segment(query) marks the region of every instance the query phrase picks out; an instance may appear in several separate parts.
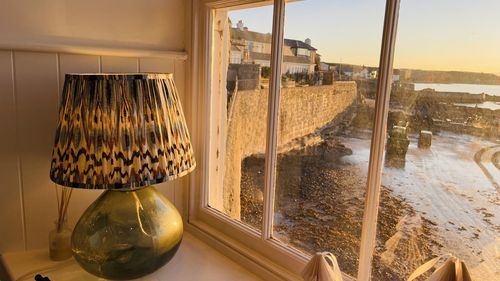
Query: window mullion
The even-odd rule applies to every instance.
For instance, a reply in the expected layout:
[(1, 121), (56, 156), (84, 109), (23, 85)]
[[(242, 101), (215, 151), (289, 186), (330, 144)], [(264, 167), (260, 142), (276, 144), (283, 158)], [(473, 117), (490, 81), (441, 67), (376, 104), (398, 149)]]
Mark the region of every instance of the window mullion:
[(267, 239), (271, 238), (273, 230), (274, 205), (276, 169), (278, 126), (278, 121), (280, 94), (283, 44), (284, 38), (285, 0), (274, 0), (273, 23), (271, 50), (269, 93), (268, 104), (267, 132), (265, 170), (264, 201), (263, 223), (262, 238)]
[(376, 238), (376, 231), (382, 169), (384, 149), (386, 136), (386, 129), (392, 80), (393, 62), (395, 44), (399, 11), (400, 0), (387, 0), (384, 22), (384, 26), (379, 67), (380, 68), (377, 86), (377, 92), (375, 106), (375, 118), (372, 137), (370, 154), (366, 196), (361, 239), (359, 267), (357, 281), (366, 281), (370, 280), (371, 270), (371, 265)]

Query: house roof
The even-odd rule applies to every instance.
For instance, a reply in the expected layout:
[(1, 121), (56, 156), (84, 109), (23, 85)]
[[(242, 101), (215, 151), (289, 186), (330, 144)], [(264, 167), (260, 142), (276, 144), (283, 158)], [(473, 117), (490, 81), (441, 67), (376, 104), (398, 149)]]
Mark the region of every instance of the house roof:
[(314, 51), (317, 50), (317, 49), (306, 43), (302, 41), (293, 39), (286, 39), (285, 37), (284, 42), (284, 44), (292, 48), (301, 48), (310, 50)]
[[(304, 57), (300, 56), (296, 57), (297, 56), (284, 56), (283, 59), (284, 62), (296, 63), (307, 64), (311, 64), (311, 63), (308, 57)], [(250, 58), (256, 60), (261, 60), (270, 61), (270, 54), (253, 52), (250, 52)]]
[[(231, 28), (231, 39), (243, 39), (249, 41), (259, 42), (264, 43), (271, 43), (272, 37), (271, 33), (264, 34), (266, 33), (261, 33), (248, 30), (241, 30), (237, 28)], [(302, 41), (293, 39), (284, 39), (284, 45), (288, 46), (292, 48), (301, 48), (310, 50), (315, 51), (317, 49), (306, 43)]]

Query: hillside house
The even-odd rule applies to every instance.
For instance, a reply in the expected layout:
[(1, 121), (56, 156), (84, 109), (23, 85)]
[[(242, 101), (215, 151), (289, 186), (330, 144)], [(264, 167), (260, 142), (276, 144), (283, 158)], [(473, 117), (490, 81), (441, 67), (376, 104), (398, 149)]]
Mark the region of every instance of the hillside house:
[[(244, 27), (242, 21), (239, 21), (235, 28), (231, 28), (231, 38), (230, 63), (238, 64), (243, 63), (253, 63), (268, 67), (270, 66), (271, 50), (271, 39), (272, 37), (270, 33), (262, 33), (251, 31)], [(311, 46), (311, 40), (307, 39), (303, 41), (292, 39), (285, 39), (283, 52), (284, 54), (282, 72), (291, 74), (300, 73), (306, 73), (310, 74), (314, 72), (316, 53), (317, 49)]]

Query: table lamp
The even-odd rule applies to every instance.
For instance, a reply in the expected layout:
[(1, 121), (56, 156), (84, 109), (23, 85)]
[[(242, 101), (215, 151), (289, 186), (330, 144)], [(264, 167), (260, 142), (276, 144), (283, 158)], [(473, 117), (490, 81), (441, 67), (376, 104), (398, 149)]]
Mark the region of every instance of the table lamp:
[(182, 239), (183, 227), (181, 216), (173, 205), (151, 185), (175, 179), (191, 172), (196, 165), (185, 120), (172, 75), (164, 74), (131, 73), (127, 74), (67, 74), (65, 78), (51, 163), (50, 177), (53, 182), (66, 187), (105, 190), (97, 200), (88, 207), (74, 228), (71, 241), (73, 255), (82, 268), (92, 274), (106, 279), (121, 280), (138, 278), (153, 272), (168, 262), (176, 252)]

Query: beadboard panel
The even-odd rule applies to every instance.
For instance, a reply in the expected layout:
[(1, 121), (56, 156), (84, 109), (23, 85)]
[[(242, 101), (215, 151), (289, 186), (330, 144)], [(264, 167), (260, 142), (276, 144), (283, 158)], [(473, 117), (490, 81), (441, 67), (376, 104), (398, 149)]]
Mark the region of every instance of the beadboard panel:
[(132, 57), (119, 57), (105, 56), (101, 56), (101, 68), (102, 72), (139, 72), (139, 59)]
[(18, 136), (19, 152), (21, 160), (21, 168), (26, 234), (26, 244), (28, 249), (42, 248), (47, 246), (47, 234), (54, 226), (54, 221), (57, 216), (57, 206), (53, 183), (49, 179), (50, 162), (57, 120), (58, 100), (58, 71), (57, 54), (51, 53), (23, 52), (15, 52), (15, 81), (17, 105)]
[(0, 140), (0, 184), (2, 208), (3, 209), (0, 213), (0, 252), (15, 251), (19, 251), (24, 249), (23, 228), (23, 211), (20, 193), (20, 176), (18, 168), (18, 160), (16, 140), (16, 116), (12, 62), (11, 57), (13, 52), (7, 51), (0, 51), (0, 130), (2, 133)]
[(66, 54), (62, 53), (64, 54), (59, 54), (59, 90), (58, 92), (60, 96), (64, 83), (65, 75), (69, 73), (100, 73), (100, 56), (86, 55), (70, 54)]
[(141, 72), (151, 72), (170, 73), (174, 73), (175, 69), (175, 61), (174, 59), (164, 58), (140, 58), (139, 63), (139, 67)]
[[(74, 72), (173, 72), (175, 80), (181, 99), (184, 100), (185, 69), (183, 60), (170, 58), (141, 58), (70, 54), (43, 52), (11, 51), (0, 51), (0, 127), (5, 137), (0, 138), (0, 177), (2, 178), (0, 202), (0, 253), (47, 248), (48, 231), (53, 228), (57, 213), (56, 206), (55, 184), (50, 181), (49, 176), (51, 153), (58, 114), (59, 98), (64, 82), (64, 74)], [(100, 195), (102, 191), (74, 189), (68, 216), (69, 225), (74, 225), (85, 209)], [(158, 189), (185, 215), (182, 202), (185, 181), (183, 179), (157, 185)]]

